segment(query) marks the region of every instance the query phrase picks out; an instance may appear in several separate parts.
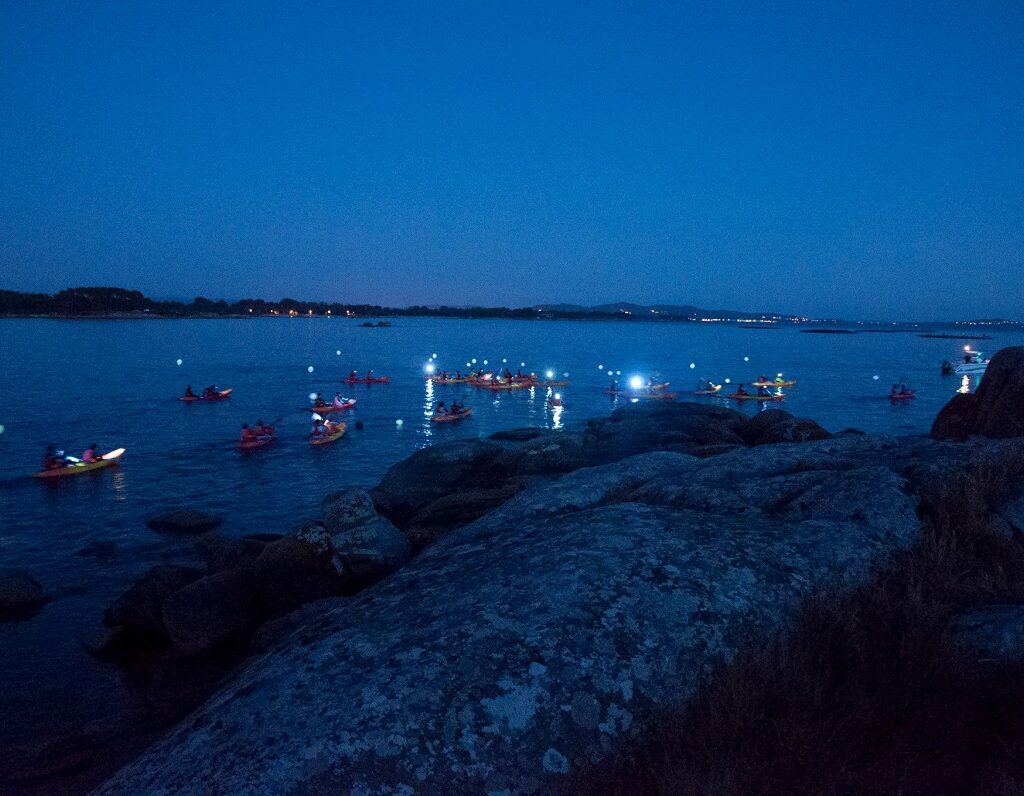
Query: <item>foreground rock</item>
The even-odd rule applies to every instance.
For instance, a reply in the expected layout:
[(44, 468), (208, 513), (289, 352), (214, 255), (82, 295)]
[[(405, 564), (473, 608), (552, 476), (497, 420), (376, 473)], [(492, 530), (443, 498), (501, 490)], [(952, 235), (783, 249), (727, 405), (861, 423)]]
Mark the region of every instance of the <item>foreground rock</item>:
[(977, 391), (972, 394), (956, 395), (941, 411), (934, 422), (930, 435), (937, 439), (965, 439), (973, 434), (993, 438), (1007, 438), (1024, 436), (1024, 347), (1010, 347), (998, 351), (988, 365)]
[(200, 511), (191, 509), (177, 509), (154, 517), (146, 522), (151, 529), (163, 532), (181, 534), (198, 534), (212, 529), (220, 525), (222, 521), (219, 517)]
[(593, 763), (643, 728), (662, 705), (684, 702), (713, 665), (730, 659), (741, 643), (778, 633), (801, 596), (822, 583), (835, 587), (863, 580), (878, 557), (910, 545), (918, 535), (917, 484), (884, 463), (902, 452), (899, 468), (912, 472), (945, 445), (925, 440), (917, 444), (860, 436), (777, 446), (767, 458), (763, 450), (740, 448), (709, 460), (668, 450), (574, 472), (552, 483), (536, 482), (487, 515), (447, 535), (377, 586), (339, 604), (323, 601), (302, 624), (283, 624), (268, 639), (270, 649), (190, 719), (102, 788), (101, 793), (188, 791), (196, 781), (213, 782), (224, 792), (247, 790), (257, 781), (264, 792), (549, 792), (570, 772)]
[(16, 570), (0, 569), (0, 621), (5, 621), (26, 618), (38, 611), (49, 599), (43, 588), (36, 580), (26, 573)]

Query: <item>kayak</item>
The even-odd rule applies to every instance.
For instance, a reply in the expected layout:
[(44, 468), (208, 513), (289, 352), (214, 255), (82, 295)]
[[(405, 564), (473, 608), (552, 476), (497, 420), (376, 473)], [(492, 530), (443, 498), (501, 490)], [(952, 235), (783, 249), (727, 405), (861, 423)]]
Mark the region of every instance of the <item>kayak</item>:
[(702, 395), (715, 395), (722, 389), (722, 385), (716, 385), (710, 389), (700, 390), (696, 390), (692, 393), (699, 396)]
[(239, 448), (243, 450), (250, 450), (266, 446), (275, 440), (276, 436), (272, 433), (267, 435), (261, 435), (248, 440), (239, 442)]
[(608, 395), (619, 396), (624, 396), (631, 399), (675, 400), (676, 395), (674, 392), (666, 392), (662, 391), (656, 392), (641, 392), (626, 390), (614, 390), (608, 389), (603, 392)]
[(749, 383), (754, 387), (766, 387), (770, 388), (775, 387), (794, 387), (798, 381), (794, 380), (789, 381), (757, 381)]
[(472, 414), (472, 408), (467, 408), (454, 415), (447, 414), (439, 415), (440, 414), (435, 414), (430, 418), (431, 422), (441, 423), (446, 422), (454, 422), (462, 420)]
[(905, 393), (890, 394), (889, 399), (892, 401), (907, 400), (914, 399), (916, 396), (913, 391), (909, 391)]
[(70, 463), (63, 467), (57, 469), (40, 471), (34, 474), (34, 478), (54, 478), (81, 474), (117, 465), (121, 457), (125, 452), (125, 448), (120, 448), (103, 455), (100, 460), (92, 463), (78, 462)]
[(536, 386), (547, 388), (564, 387), (569, 386), (570, 382), (566, 380), (560, 381), (553, 381), (537, 382)]
[(305, 407), (300, 411), (308, 411), (312, 413), (325, 414), (346, 410), (353, 408), (357, 403), (356, 399), (346, 399), (341, 405), (331, 404), (326, 404), (322, 406), (312, 406)]
[(785, 399), (785, 395), (776, 394), (770, 395), (746, 395), (730, 394), (725, 397), (730, 399), (737, 400), (773, 401), (780, 401)]
[(327, 434), (319, 436), (310, 436), (309, 441), (311, 445), (322, 445), (331, 443), (339, 439), (344, 435), (346, 428), (346, 423), (340, 423), (335, 426), (333, 431), (331, 431)]
[(444, 378), (428, 376), (425, 377), (425, 381), (432, 381), (436, 384), (442, 385), (445, 384), (458, 384), (470, 382), (470, 379), (464, 378)]
[(496, 383), (482, 382), (475, 385), (481, 388), (493, 390), (497, 391), (502, 390), (510, 390), (528, 388), (536, 385), (534, 382), (527, 382), (513, 382), (509, 383), (505, 382)]
[(191, 402), (202, 401), (216, 401), (225, 399), (229, 397), (233, 390), (233, 388), (229, 388), (217, 392), (214, 397), (201, 396), (182, 396), (178, 398), (178, 400), (191, 403)]
[(364, 378), (350, 378), (350, 377), (342, 379), (342, 383), (351, 384), (365, 384), (386, 383), (390, 382), (390, 377), (383, 376), (381, 377), (373, 377), (368, 379)]

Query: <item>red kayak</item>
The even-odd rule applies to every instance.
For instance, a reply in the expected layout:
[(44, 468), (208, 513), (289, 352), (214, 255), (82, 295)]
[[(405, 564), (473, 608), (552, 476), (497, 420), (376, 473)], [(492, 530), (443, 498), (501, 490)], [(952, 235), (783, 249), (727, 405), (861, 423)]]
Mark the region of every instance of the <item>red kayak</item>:
[(390, 382), (390, 377), (384, 376), (380, 377), (373, 377), (368, 379), (364, 378), (355, 378), (357, 379), (348, 378), (342, 379), (342, 383), (349, 384), (365, 384), (388, 383)]
[(907, 400), (914, 399), (916, 396), (913, 391), (908, 391), (904, 393), (891, 394), (888, 398), (892, 401)]
[(326, 414), (352, 409), (357, 403), (356, 399), (347, 399), (339, 405), (335, 404), (326, 404), (322, 406), (316, 406), (314, 405), (302, 408), (302, 411), (308, 411), (312, 413)]
[(241, 450), (250, 450), (266, 446), (275, 440), (276, 436), (273, 434), (266, 434), (264, 435), (259, 435), (244, 441), (240, 441), (238, 445)]

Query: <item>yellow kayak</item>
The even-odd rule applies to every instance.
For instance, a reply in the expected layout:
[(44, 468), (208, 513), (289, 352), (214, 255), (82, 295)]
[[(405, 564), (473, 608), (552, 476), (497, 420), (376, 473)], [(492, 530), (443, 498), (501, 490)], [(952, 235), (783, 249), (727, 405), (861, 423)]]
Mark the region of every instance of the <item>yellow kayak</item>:
[(99, 461), (89, 463), (83, 462), (75, 462), (56, 469), (40, 471), (34, 474), (34, 478), (55, 478), (81, 474), (117, 465), (121, 457), (125, 452), (125, 448), (120, 448), (103, 455)]
[(340, 423), (331, 431), (324, 435), (315, 436), (311, 435), (309, 441), (311, 445), (322, 445), (331, 443), (339, 439), (344, 435), (346, 428), (346, 423)]

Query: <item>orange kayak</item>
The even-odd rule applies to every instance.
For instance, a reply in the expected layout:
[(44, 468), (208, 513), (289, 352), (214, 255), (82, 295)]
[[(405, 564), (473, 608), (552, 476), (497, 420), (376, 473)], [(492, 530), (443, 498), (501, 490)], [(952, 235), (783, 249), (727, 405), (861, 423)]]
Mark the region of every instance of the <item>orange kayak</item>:
[(217, 401), (225, 399), (229, 397), (233, 390), (233, 387), (216, 392), (215, 396), (209, 397), (201, 395), (195, 396), (182, 396), (177, 399), (186, 402), (209, 401)]
[(41, 471), (34, 474), (34, 478), (55, 478), (76, 475), (118, 465), (120, 457), (125, 453), (125, 449), (120, 448), (103, 455), (99, 461), (89, 463), (81, 462), (70, 463), (60, 468)]
[(467, 408), (456, 414), (435, 414), (430, 418), (431, 422), (440, 423), (445, 423), (461, 421), (472, 414), (472, 408)]
[(346, 428), (346, 423), (340, 423), (333, 427), (333, 430), (329, 430), (327, 434), (321, 435), (311, 435), (309, 439), (310, 444), (315, 446), (329, 444), (339, 439), (344, 435)]

